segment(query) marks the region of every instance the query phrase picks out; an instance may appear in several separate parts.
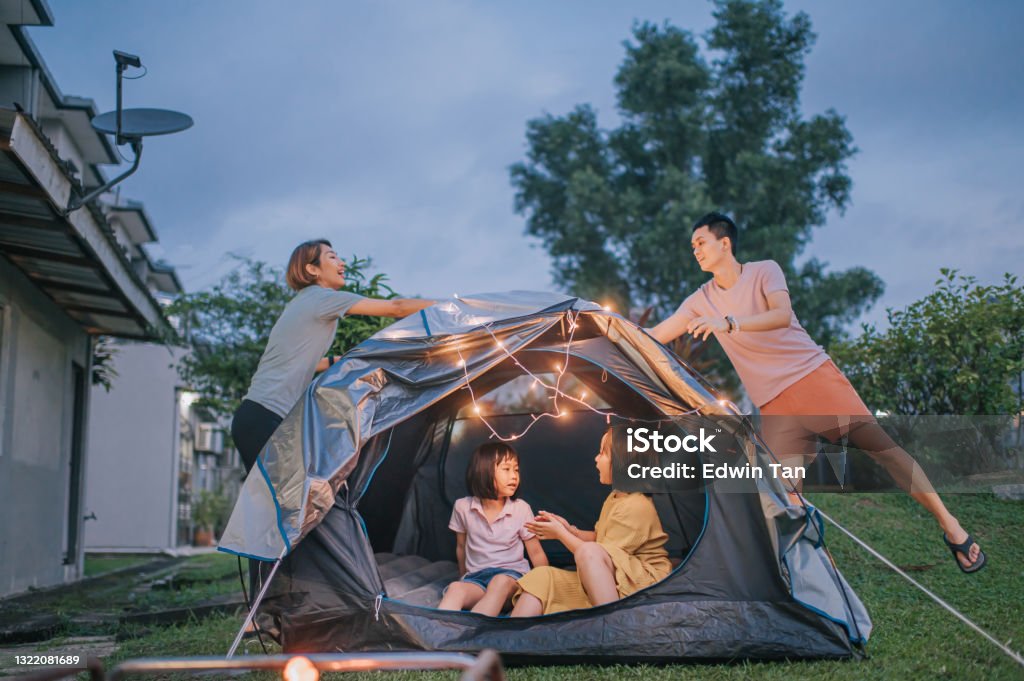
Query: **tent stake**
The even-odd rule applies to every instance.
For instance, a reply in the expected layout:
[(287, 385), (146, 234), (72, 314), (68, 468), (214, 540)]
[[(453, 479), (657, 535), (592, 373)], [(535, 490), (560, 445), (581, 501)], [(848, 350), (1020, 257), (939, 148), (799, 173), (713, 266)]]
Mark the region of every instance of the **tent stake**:
[(252, 622), (259, 606), (262, 601), (277, 570), (287, 551), (287, 547), (282, 550), (281, 555), (275, 562), (267, 578), (263, 583), (261, 590), (253, 602), (249, 611), (226, 656), (227, 659), (231, 659), (234, 655), (244, 635), (246, 630)]

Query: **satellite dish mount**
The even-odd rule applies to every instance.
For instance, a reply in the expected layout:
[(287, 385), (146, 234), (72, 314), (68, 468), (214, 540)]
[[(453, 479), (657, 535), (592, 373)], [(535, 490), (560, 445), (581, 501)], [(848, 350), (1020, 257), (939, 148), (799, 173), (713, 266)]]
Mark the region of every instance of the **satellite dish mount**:
[(143, 108), (124, 110), (122, 104), (122, 94), (123, 74), (128, 67), (142, 68), (141, 60), (138, 56), (114, 50), (113, 54), (116, 64), (116, 110), (96, 116), (92, 121), (93, 128), (100, 132), (113, 135), (117, 146), (129, 144), (133, 150), (134, 158), (132, 165), (128, 170), (105, 184), (82, 196), (72, 196), (66, 209), (61, 213), (65, 216), (88, 203), (104, 193), (134, 173), (139, 168), (144, 136), (170, 134), (190, 128), (193, 124), (192, 118), (186, 114), (168, 110)]

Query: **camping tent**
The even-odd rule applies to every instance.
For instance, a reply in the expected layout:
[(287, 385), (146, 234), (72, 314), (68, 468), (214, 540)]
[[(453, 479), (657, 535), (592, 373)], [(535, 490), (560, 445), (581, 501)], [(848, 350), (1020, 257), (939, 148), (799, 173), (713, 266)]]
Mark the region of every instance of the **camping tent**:
[[(522, 661), (672, 661), (684, 659), (842, 658), (857, 654), (872, 628), (865, 609), (839, 573), (823, 545), (823, 523), (812, 507), (791, 505), (780, 482), (769, 476), (708, 484), (699, 480), (678, 484), (652, 497), (669, 537), (668, 549), (677, 564), (668, 578), (619, 601), (595, 608), (520, 619), (437, 610), (442, 588), (457, 577), (453, 533), (446, 528), (454, 500), (465, 495), (464, 470), (472, 449), (492, 436), (514, 437), (522, 472), (520, 494), (534, 508), (560, 513), (579, 526), (592, 526), (608, 488), (599, 486), (592, 459), (608, 422), (657, 424), (690, 432), (704, 426), (722, 432), (729, 446), (691, 455), (691, 463), (766, 465), (770, 457), (748, 423), (690, 368), (633, 323), (590, 302), (561, 295), (517, 292), (450, 299), (398, 322), (353, 349), (317, 379), (275, 432), (246, 482), (221, 541), (222, 550), (268, 561), (283, 558), (259, 611), (274, 622), (286, 651), (426, 650), (475, 651), (491, 647)], [(571, 554), (544, 543), (553, 565), (571, 565)]]

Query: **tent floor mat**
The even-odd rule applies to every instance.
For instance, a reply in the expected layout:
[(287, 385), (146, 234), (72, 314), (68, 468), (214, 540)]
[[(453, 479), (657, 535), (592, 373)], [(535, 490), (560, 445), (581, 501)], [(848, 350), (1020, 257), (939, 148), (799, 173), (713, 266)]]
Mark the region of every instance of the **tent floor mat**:
[(435, 607), (440, 603), (444, 589), (451, 583), (459, 580), (457, 563), (451, 561), (438, 561), (432, 562), (420, 556), (410, 555), (397, 555), (390, 553), (377, 553), (375, 555), (388, 598), (414, 605), (429, 607)]

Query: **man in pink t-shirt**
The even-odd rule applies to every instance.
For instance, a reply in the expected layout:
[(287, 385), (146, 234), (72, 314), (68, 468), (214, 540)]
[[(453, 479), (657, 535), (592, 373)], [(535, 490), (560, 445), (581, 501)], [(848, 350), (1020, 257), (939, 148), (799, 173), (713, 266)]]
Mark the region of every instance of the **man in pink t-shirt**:
[[(815, 440), (820, 435), (834, 442), (843, 436), (886, 468), (897, 483), (934, 516), (943, 531), (943, 538), (963, 572), (974, 572), (985, 566), (986, 555), (945, 506), (916, 462), (883, 431), (849, 382), (824, 351), (804, 330), (793, 312), (784, 273), (776, 262), (769, 260), (741, 263), (736, 258), (738, 230), (730, 218), (720, 213), (708, 213), (693, 225), (691, 245), (699, 266), (714, 277), (685, 299), (675, 313), (649, 331), (661, 343), (667, 343), (686, 332), (705, 340), (714, 334), (729, 358), (750, 397), (765, 418), (763, 435), (770, 449), (783, 464), (800, 464), (815, 451)], [(801, 481), (793, 480), (793, 485), (798, 492)]]

